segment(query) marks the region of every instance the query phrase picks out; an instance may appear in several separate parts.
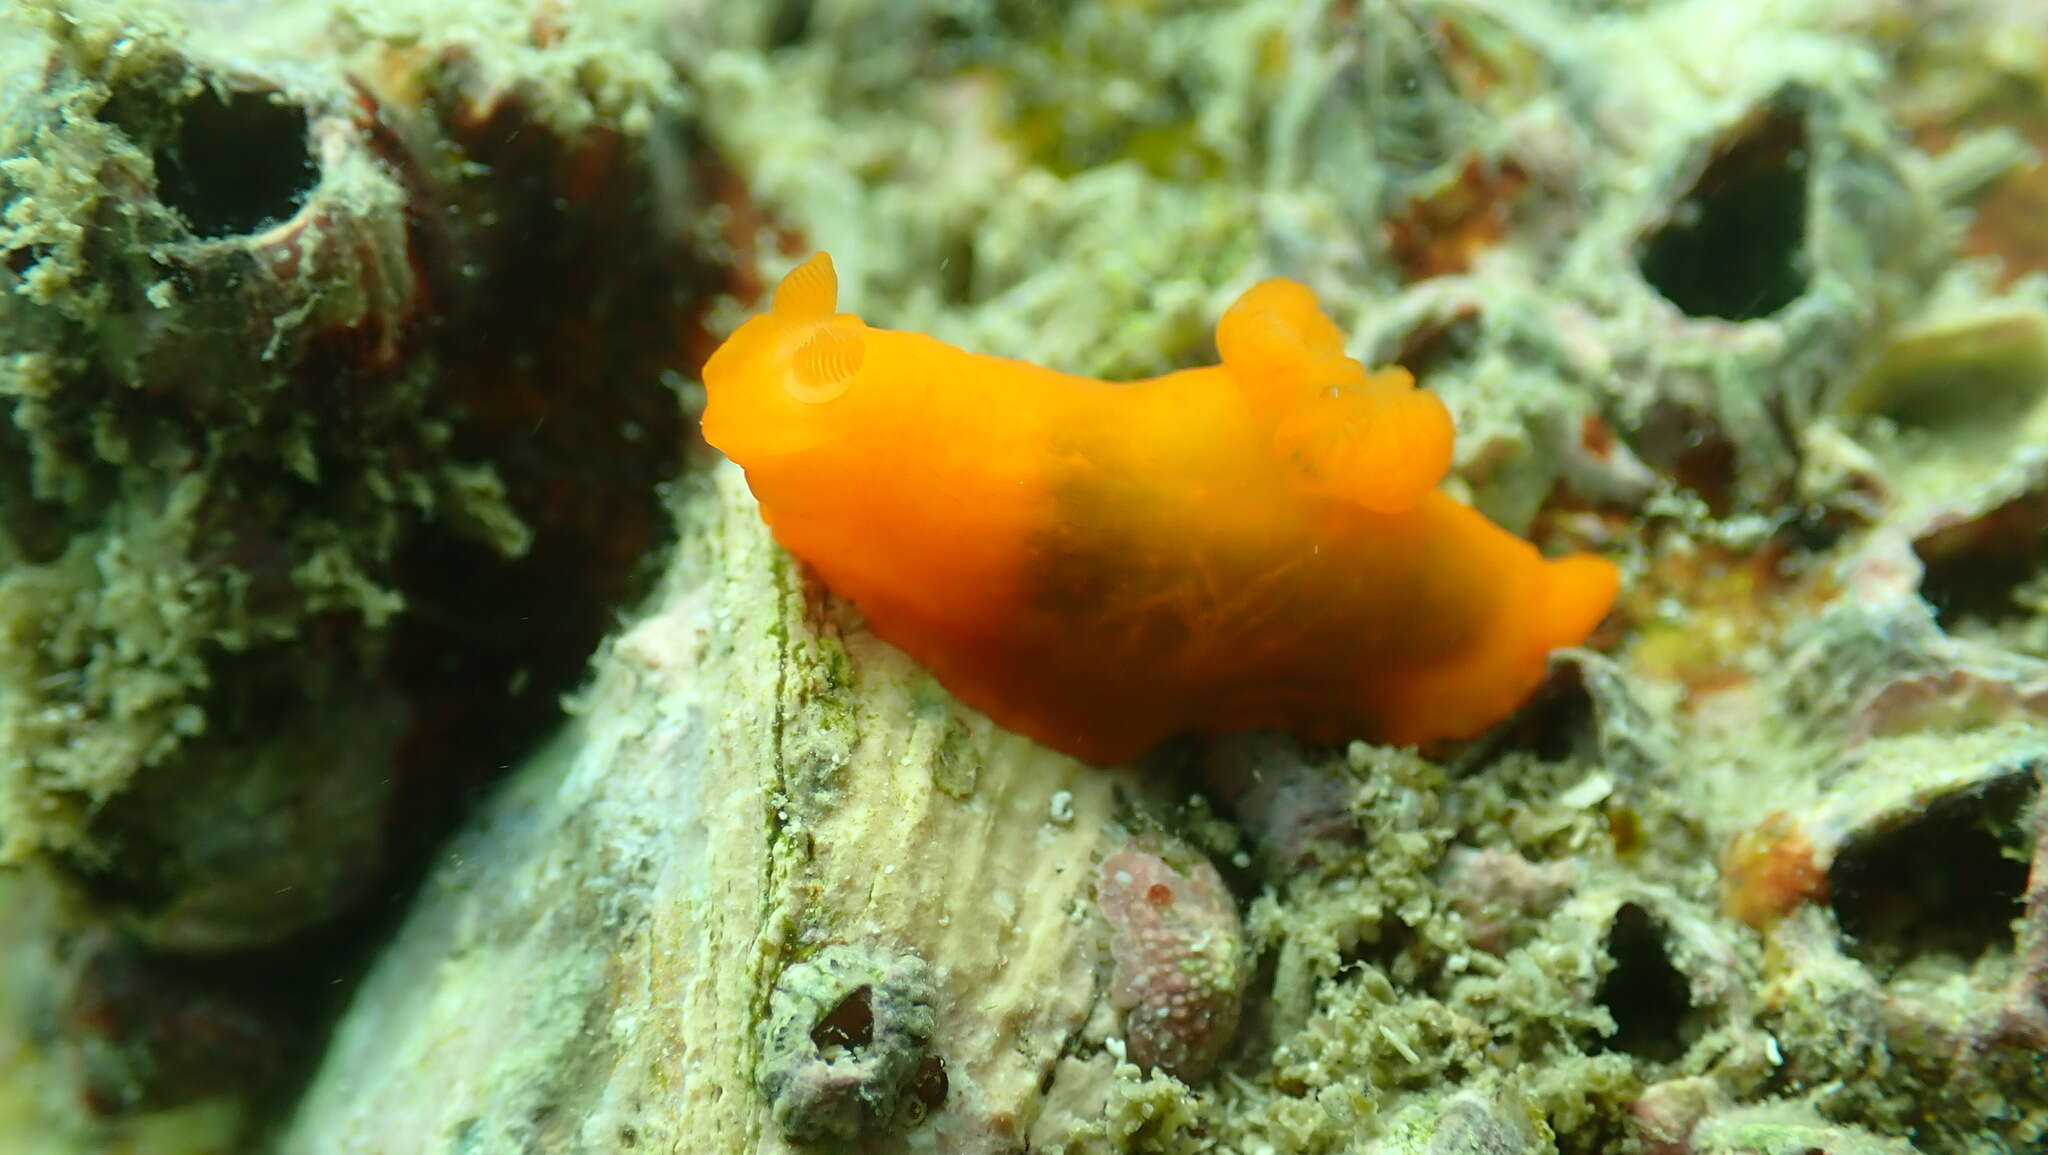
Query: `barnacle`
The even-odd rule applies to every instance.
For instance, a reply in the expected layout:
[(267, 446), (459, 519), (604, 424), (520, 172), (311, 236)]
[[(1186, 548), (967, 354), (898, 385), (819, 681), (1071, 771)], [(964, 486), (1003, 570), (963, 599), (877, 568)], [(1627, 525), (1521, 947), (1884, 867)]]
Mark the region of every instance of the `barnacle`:
[(926, 1065), (936, 1020), (933, 1004), (937, 993), (930, 965), (915, 955), (838, 943), (786, 968), (778, 979), (761, 1033), (761, 1054), (754, 1077), (777, 1126), (792, 1142), (850, 1142), (870, 1133), (908, 1124), (936, 1086), (943, 1100), (943, 1069)]

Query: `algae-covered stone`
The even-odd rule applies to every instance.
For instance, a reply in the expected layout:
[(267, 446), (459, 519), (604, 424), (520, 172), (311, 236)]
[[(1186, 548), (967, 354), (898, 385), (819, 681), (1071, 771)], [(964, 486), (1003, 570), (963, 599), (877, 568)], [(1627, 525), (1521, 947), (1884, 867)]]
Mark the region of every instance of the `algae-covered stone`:
[[(716, 275), (702, 253), (695, 151), (672, 72), (649, 47), (645, 25), (559, 39), (613, 63), (575, 73), (531, 67), (530, 28), (441, 25), (428, 10), (314, 4), (267, 6), (33, 0), (0, 15), (0, 688), (0, 859), (66, 894), (45, 929), (77, 979), (39, 1030), (58, 1059), (52, 1093), (117, 1137), (112, 1120), (209, 1103), (232, 1149), (255, 1141), (234, 1129), (286, 1093), (322, 1031), (317, 1005), (356, 965), (374, 920), (362, 899), (400, 887), (475, 790), (545, 731), (618, 606), (644, 586), (671, 528), (656, 489), (678, 468), (683, 420), (669, 374)], [(261, 1039), (243, 1056), (203, 1045), (215, 1040)], [(275, 999), (243, 1000), (253, 972)]]
[(1855, 1126), (1832, 1124), (1800, 1108), (1771, 1105), (1713, 1116), (1702, 1122), (1692, 1136), (1690, 1150), (1698, 1155), (1804, 1155), (1818, 1149), (1834, 1155), (1915, 1155), (1916, 1147), (1903, 1139), (1880, 1137)]
[[(221, 949), (272, 943), (338, 913), (384, 865), (386, 843), (442, 824), (457, 782), (477, 779), (535, 734), (665, 532), (653, 489), (675, 469), (680, 415), (661, 373), (675, 358), (699, 269), (682, 198), (653, 209), (649, 164), (682, 130), (646, 115), (630, 130), (601, 96), (534, 77), (497, 77), (489, 43), (450, 43), (437, 59), (400, 62), (389, 42), (361, 31), (332, 40), (316, 66), (290, 63), (296, 40), (248, 12), (39, 0), (0, 13), (10, 57), (24, 64), (0, 93), (0, 391), (9, 415), (0, 444), (0, 859), (51, 855), (163, 947)], [(464, 683), (489, 669), (500, 682), (481, 697)], [(642, 104), (674, 107), (667, 89)]]
[[(1118, 799), (1143, 783), (1046, 752), (934, 697), (928, 675), (862, 633), (774, 551), (736, 470), (725, 466), (678, 507), (689, 529), (660, 596), (603, 654), (569, 733), (516, 777), (451, 851), (347, 1013), (282, 1146), (289, 1153), (404, 1147), (418, 1136), (468, 1133), (479, 1149), (617, 1150), (628, 1133), (643, 1150), (774, 1151), (859, 1131), (873, 1150), (1010, 1151), (1049, 1116), (1047, 1081), (1085, 1083), (1109, 1071), (1108, 925), (1088, 913), (1094, 862), (1123, 842)], [(941, 756), (977, 763), (973, 793), (957, 798), (931, 772)], [(1081, 1072), (1061, 1066), (1070, 1049), (1090, 1060)], [(1064, 792), (1067, 820), (1053, 821), (1050, 800)]]

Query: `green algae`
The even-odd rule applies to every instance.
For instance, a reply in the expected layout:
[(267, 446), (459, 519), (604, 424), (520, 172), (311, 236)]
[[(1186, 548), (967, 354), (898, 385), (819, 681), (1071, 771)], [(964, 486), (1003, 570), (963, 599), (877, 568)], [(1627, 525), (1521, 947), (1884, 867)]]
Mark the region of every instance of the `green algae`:
[[(375, 862), (401, 703), (371, 682), (404, 601), (389, 564), (417, 510), (437, 507), (491, 535), (494, 550), (523, 551), (526, 531), (493, 482), (444, 460), (448, 425), (431, 412), (431, 380), (421, 365), (384, 374), (372, 398), (317, 397), (304, 388), (322, 334), (343, 325), (376, 342), (413, 303), (395, 283), (365, 292), (358, 259), (399, 260), (401, 187), (386, 170), (361, 159), (333, 164), (316, 187), (289, 173), (249, 227), (270, 231), (280, 262), (264, 269), (258, 248), (203, 234), (205, 198), (137, 195), (180, 163), (197, 119), (260, 117), (277, 105), (219, 81), (179, 50), (172, 17), (30, 6), (12, 12), (10, 35), (44, 52), (44, 89), (19, 93), (1, 119), (0, 242), (14, 270), (0, 304), (0, 390), (11, 400), (6, 452), (13, 462), (0, 589), (0, 847), (8, 860), (52, 853), (168, 945), (199, 950), (274, 941), (347, 905)], [(336, 254), (284, 224), (311, 200), (361, 252)], [(335, 117), (347, 94), (310, 85), (287, 116)], [(326, 652), (307, 652), (298, 641), (318, 627), (338, 635)], [(337, 723), (362, 739), (351, 748), (320, 741)], [(374, 433), (361, 441), (333, 436), (336, 418)], [(239, 864), (269, 862), (276, 876), (256, 881)], [(304, 818), (270, 827), (278, 810)]]
[[(432, 10), (84, 3), (13, 4), (0, 17), (0, 395), (9, 415), (0, 439), (0, 860), (66, 899), (37, 933), (76, 955), (111, 935), (160, 994), (139, 1000), (76, 976), (38, 1009), (9, 1005), (7, 1037), (33, 1030), (47, 1070), (48, 1109), (81, 1117), (48, 1133), (82, 1149), (147, 1149), (155, 1115), (209, 1118), (222, 1149), (247, 1149), (254, 1115), (277, 1108), (277, 1078), (226, 1088), (196, 1072), (235, 1069), (235, 1054), (206, 1054), (207, 1014), (232, 1022), (247, 1009), (171, 981), (196, 954), (219, 983), (248, 992), (247, 967), (261, 966), (277, 1075), (302, 1068), (321, 1032), (315, 1008), (356, 963), (367, 895), (404, 879), (473, 789), (543, 731), (618, 604), (644, 586), (672, 529), (655, 488), (679, 463), (681, 417), (666, 379), (701, 275), (687, 195), (659, 207), (675, 249), (628, 247), (591, 231), (649, 228), (648, 156), (687, 166), (688, 136), (659, 58), (571, 26), (548, 53), (529, 42), (459, 45), (410, 69), (393, 64), (438, 21)], [(120, 1054), (133, 1094), (93, 1093), (91, 1055)]]
[[(649, 492), (613, 497), (547, 459), (562, 447), (505, 446), (491, 403), (436, 344), (469, 322), (414, 220), (425, 183), (514, 223), (528, 210), (474, 195), (459, 150), (414, 158), (363, 110), (369, 97), (337, 72), (283, 71), (228, 46), (219, 27), (195, 32), (177, 7), (35, 4), (10, 11), (8, 40), (40, 56), (41, 88), (16, 87), (0, 124), (0, 249), (9, 255), (1, 312), (0, 389), (10, 401), (0, 621), (6, 671), (0, 716), (0, 846), (9, 860), (51, 851), (96, 878), (137, 856), (136, 837), (182, 840), (174, 831), (124, 835), (114, 812), (139, 776), (164, 771), (151, 805), (233, 788), (232, 763), (279, 764), (268, 725), (302, 738), (329, 722), (391, 734), (436, 691), (400, 688), (421, 620), (450, 614), (443, 583), (559, 564), (554, 535), (658, 535)], [(675, 455), (658, 437), (677, 420), (666, 392), (630, 383), (613, 427), (588, 438), (567, 411), (551, 426), (588, 446), (639, 437), (647, 487), (664, 475)], [(618, 80), (589, 73), (590, 98), (537, 112), (569, 131), (616, 113)], [(355, 775), (350, 759), (312, 741), (277, 785)], [(390, 775), (390, 740), (366, 746), (356, 787), (371, 810)], [(293, 918), (253, 918), (252, 936), (273, 938), (338, 907), (317, 901)], [(484, 249), (460, 275), (478, 276), (504, 255), (473, 230), (446, 243)], [(541, 653), (535, 690), (544, 697), (564, 684), (560, 660)], [(233, 172), (235, 139), (264, 150), (277, 164)], [(477, 82), (457, 61), (423, 80), (461, 89)], [(563, 614), (601, 623), (602, 608), (571, 606)], [(516, 370), (488, 386), (508, 395), (521, 388)], [(329, 695), (364, 700), (329, 716)]]

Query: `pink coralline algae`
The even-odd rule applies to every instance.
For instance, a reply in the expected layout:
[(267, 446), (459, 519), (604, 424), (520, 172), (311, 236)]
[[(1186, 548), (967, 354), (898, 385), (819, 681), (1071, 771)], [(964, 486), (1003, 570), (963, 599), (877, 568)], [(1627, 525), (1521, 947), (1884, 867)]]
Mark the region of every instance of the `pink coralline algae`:
[(1572, 869), (1570, 862), (1534, 863), (1512, 851), (1458, 847), (1450, 851), (1446, 881), (1454, 906), (1465, 917), (1470, 941), (1475, 947), (1497, 955), (1506, 952), (1518, 920), (1545, 915), (1571, 891)]
[(1103, 859), (1096, 880), (1098, 908), (1113, 927), (1111, 997), (1124, 1014), (1126, 1056), (1138, 1066), (1192, 1083), (1205, 1077), (1229, 1044), (1237, 1026), (1248, 961), (1237, 906), (1213, 866), (1185, 846), (1134, 843)]

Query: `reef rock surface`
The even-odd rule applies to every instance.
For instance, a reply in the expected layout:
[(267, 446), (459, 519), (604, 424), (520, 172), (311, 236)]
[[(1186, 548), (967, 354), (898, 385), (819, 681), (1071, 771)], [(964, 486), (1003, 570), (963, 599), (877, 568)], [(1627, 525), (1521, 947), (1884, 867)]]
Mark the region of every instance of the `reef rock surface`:
[[(0, 784), (0, 1147), (39, 1152), (1006, 1152), (2003, 1155), (2048, 1141), (2048, 174), (2048, 41), (2028, 0), (1145, 2), (491, 0), (456, 20), (421, 0), (163, 4), (33, 1), (0, 21)], [(1093, 376), (1133, 376), (1205, 361), (1215, 315), (1247, 283), (1285, 273), (1314, 288), (1363, 360), (1407, 365), (1457, 416), (1456, 492), (1549, 551), (1597, 550), (1627, 570), (1616, 614), (1515, 717), (1473, 742), (1422, 750), (1310, 747), (1274, 733), (1174, 744), (1115, 772), (1052, 755), (963, 708), (771, 543), (740, 475), (693, 437), (700, 358), (779, 275), (816, 247), (834, 252), (846, 306), (881, 324)]]

